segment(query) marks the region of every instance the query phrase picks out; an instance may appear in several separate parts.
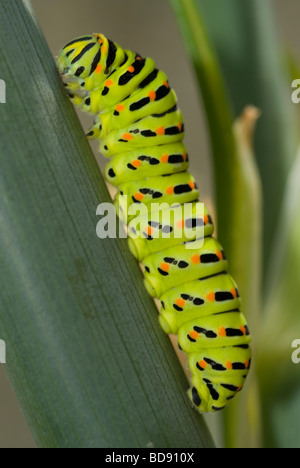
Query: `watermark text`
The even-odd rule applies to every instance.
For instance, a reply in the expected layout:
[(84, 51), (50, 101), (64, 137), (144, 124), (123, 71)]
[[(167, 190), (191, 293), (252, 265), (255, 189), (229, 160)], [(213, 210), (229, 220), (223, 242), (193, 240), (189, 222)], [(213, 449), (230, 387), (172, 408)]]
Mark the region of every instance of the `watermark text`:
[(300, 339), (295, 339), (292, 343), (291, 347), (296, 349), (294, 350), (291, 357), (293, 363), (295, 364), (299, 364), (300, 362)]
[(0, 79), (0, 104), (5, 104), (6, 102), (6, 84), (4, 80)]
[(291, 98), (293, 103), (295, 104), (299, 104), (300, 102), (300, 79), (295, 79), (292, 83), (292, 88), (296, 89), (294, 90), (291, 96)]
[(6, 345), (4, 341), (0, 339), (0, 364), (5, 364), (6, 362)]
[[(153, 203), (146, 205), (142, 203), (135, 204), (127, 204), (128, 201), (125, 195), (119, 205), (119, 213), (117, 213), (115, 205), (111, 203), (102, 203), (97, 207), (96, 214), (101, 217), (96, 227), (96, 234), (100, 239), (111, 238), (125, 238), (129, 236), (132, 239), (146, 239), (150, 240), (159, 239), (182, 239), (186, 244), (186, 248), (193, 248), (189, 241), (204, 239), (204, 234), (205, 226), (208, 222), (208, 217), (205, 213), (204, 203), (199, 202), (195, 203), (177, 204), (170, 205), (166, 203)], [(124, 225), (128, 226), (126, 230), (122, 227)]]

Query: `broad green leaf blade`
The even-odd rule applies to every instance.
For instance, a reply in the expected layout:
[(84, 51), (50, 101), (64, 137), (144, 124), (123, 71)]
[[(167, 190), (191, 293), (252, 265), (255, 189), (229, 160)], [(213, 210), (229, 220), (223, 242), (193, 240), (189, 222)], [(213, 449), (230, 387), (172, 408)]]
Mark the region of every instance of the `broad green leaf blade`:
[[(257, 110), (252, 108), (246, 110), (235, 126), (232, 112), (217, 59), (206, 32), (201, 15), (195, 0), (170, 0), (174, 10), (188, 52), (194, 67), (206, 113), (214, 166), (217, 215), (218, 237), (225, 249), (229, 262), (230, 272), (237, 281), (243, 300), (243, 309), (255, 339), (256, 323), (260, 313), (261, 248), (262, 216), (261, 184), (256, 165), (252, 145), (253, 128), (257, 117)], [(228, 446), (258, 445), (260, 418), (258, 411), (253, 419), (253, 408), (259, 408), (255, 371), (252, 370), (252, 380), (242, 393), (243, 397), (235, 399), (225, 411), (225, 437)]]
[(156, 308), (144, 288), (140, 270), (127, 248), (125, 239), (98, 239), (96, 235), (96, 208), (99, 203), (109, 201), (109, 195), (74, 111), (65, 94), (49, 50), (32, 14), (29, 1), (2, 0), (0, 6), (0, 53), (1, 77), (7, 83), (7, 104), (0, 105), (0, 156), (1, 162), (0, 185), (1, 200), (0, 219), (1, 226), (0, 271), (1, 290), (0, 309), (0, 335), (7, 345), (7, 371), (37, 443), (41, 447), (210, 447), (213, 443), (201, 416), (191, 408), (186, 395), (187, 381), (168, 338), (159, 328)]
[(274, 18), (274, 2), (267, 0), (226, 0), (196, 0), (196, 4), (202, 12), (209, 36), (217, 54), (233, 106), (235, 117), (239, 116), (245, 106), (253, 105), (261, 109), (261, 117), (258, 122), (255, 140), (255, 153), (263, 184), (264, 212), (263, 246), (264, 270), (268, 269), (268, 263), (272, 255), (272, 247), (275, 233), (278, 226), (278, 207), (282, 202), (286, 182), (299, 142), (296, 113), (296, 107), (291, 100), (292, 89), (291, 85), (292, 81), (286, 72), (281, 45)]

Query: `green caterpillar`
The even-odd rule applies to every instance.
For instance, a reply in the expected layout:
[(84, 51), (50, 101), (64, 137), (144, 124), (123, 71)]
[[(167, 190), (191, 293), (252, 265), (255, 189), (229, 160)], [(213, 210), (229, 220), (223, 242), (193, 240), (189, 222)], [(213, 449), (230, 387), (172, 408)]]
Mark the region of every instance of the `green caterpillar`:
[[(178, 334), (178, 347), (188, 354), (189, 369), (192, 375), (192, 385), (188, 393), (193, 405), (201, 412), (213, 412), (223, 409), (227, 404), (242, 388), (250, 368), (251, 352), (249, 344), (251, 340), (247, 323), (240, 311), (241, 301), (236, 283), (228, 273), (228, 265), (223, 249), (213, 236), (213, 222), (206, 208), (200, 212), (199, 193), (195, 180), (188, 171), (188, 153), (182, 141), (184, 137), (184, 126), (182, 114), (178, 108), (176, 94), (170, 87), (166, 75), (156, 68), (154, 61), (122, 48), (101, 34), (94, 34), (78, 38), (67, 44), (59, 54), (58, 64), (71, 100), (84, 111), (95, 114), (94, 126), (87, 134), (88, 138), (100, 139), (100, 150), (103, 155), (111, 159), (105, 170), (106, 180), (118, 188), (115, 204), (128, 226), (129, 246), (132, 252), (144, 267), (145, 285), (149, 293), (161, 301), (160, 323), (166, 333)], [(137, 208), (146, 207), (146, 213), (131, 212), (132, 207)], [(182, 214), (183, 205), (190, 208), (189, 215)], [(167, 221), (161, 218), (161, 213), (169, 215)], [(136, 236), (139, 226), (142, 235)], [(158, 206), (163, 203), (163, 210)]]

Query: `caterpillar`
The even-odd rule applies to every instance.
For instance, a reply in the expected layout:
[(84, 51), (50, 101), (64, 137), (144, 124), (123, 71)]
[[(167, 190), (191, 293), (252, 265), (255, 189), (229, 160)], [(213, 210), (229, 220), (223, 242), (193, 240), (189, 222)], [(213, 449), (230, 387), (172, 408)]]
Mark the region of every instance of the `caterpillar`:
[[(214, 228), (212, 219), (206, 208), (200, 212), (199, 192), (196, 181), (188, 171), (189, 159), (184, 142), (184, 127), (183, 116), (177, 105), (177, 98), (164, 72), (158, 69), (152, 59), (124, 49), (101, 34), (93, 34), (80, 37), (68, 43), (61, 51), (58, 58), (58, 66), (71, 101), (84, 111), (95, 115), (94, 125), (87, 133), (88, 139), (100, 139), (100, 152), (109, 159), (105, 172), (106, 180), (118, 188), (115, 203), (128, 226), (129, 248), (143, 267), (145, 286), (150, 295), (160, 300), (161, 306), (159, 321), (165, 333), (177, 335), (179, 348), (187, 354), (191, 378), (191, 388), (187, 392), (192, 403), (201, 413), (221, 411), (242, 388), (250, 368), (251, 356), (249, 328), (241, 311), (241, 300), (237, 285), (228, 272), (228, 264), (223, 248), (213, 236)], [(135, 209), (145, 205), (147, 212), (137, 214)], [(189, 214), (182, 214), (182, 208), (188, 206)], [(141, 235), (135, 236), (140, 225)], [(170, 217), (161, 220), (162, 213)], [(158, 209), (161, 202), (163, 209)]]

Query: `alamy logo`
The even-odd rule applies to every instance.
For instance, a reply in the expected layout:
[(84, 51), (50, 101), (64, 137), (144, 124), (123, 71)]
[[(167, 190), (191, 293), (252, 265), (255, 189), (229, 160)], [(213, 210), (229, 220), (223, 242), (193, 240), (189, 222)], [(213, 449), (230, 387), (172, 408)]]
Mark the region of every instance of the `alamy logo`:
[(1, 364), (5, 364), (6, 362), (6, 346), (4, 341), (0, 339), (0, 362)]
[[(123, 195), (119, 200), (119, 209), (118, 216), (115, 207), (112, 203), (101, 203), (97, 208), (96, 214), (102, 217), (97, 224), (96, 231), (97, 235), (100, 239), (121, 237), (122, 238), (129, 236), (132, 239), (169, 239), (173, 238), (184, 239), (186, 249), (193, 249), (194, 245), (191, 241), (197, 239), (199, 248), (201, 247), (200, 242), (204, 240), (205, 234), (204, 230), (206, 216), (204, 210), (204, 204), (200, 202), (194, 205), (190, 203), (181, 205), (176, 204), (170, 205), (166, 203), (151, 203), (149, 206), (142, 203), (137, 204), (135, 203), (131, 204), (127, 196)], [(128, 230), (122, 229), (122, 223), (128, 226)], [(117, 234), (117, 216), (119, 221), (119, 230)]]
[(299, 104), (300, 102), (300, 79), (295, 79), (292, 83), (292, 88), (296, 89), (294, 90), (291, 96), (291, 98), (293, 103), (295, 104)]
[(295, 339), (292, 343), (292, 348), (295, 348), (295, 352), (294, 350), (291, 357), (292, 358), (292, 362), (295, 364), (299, 364), (300, 362), (300, 339)]
[(4, 80), (0, 79), (0, 104), (5, 104), (6, 102), (6, 84)]

